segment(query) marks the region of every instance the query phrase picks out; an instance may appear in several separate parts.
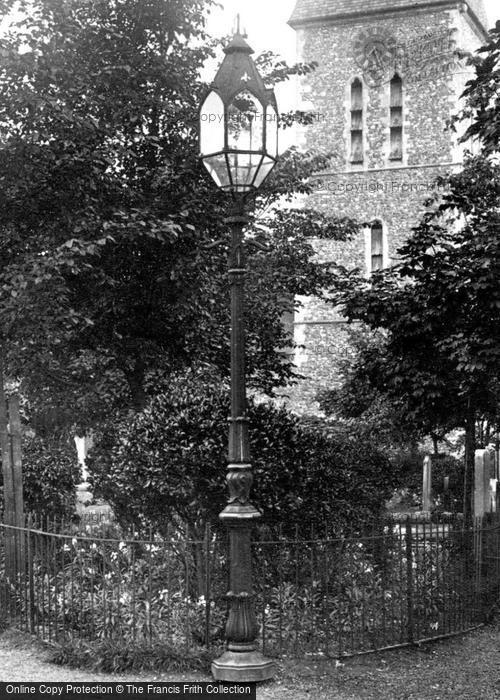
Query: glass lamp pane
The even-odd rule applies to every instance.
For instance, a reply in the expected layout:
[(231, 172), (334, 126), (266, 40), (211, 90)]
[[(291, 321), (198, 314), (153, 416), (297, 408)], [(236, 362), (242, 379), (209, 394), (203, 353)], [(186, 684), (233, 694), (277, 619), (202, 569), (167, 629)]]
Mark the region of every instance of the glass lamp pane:
[(209, 173), (218, 187), (230, 187), (230, 181), (226, 158), (224, 154), (204, 158), (203, 162)]
[(277, 157), (278, 153), (278, 115), (275, 109), (269, 105), (266, 110), (266, 152), (272, 156)]
[(254, 182), (255, 187), (259, 187), (272, 170), (275, 164), (274, 160), (265, 157), (262, 162)]
[(263, 148), (263, 111), (262, 106), (249, 91), (244, 90), (236, 95), (228, 109), (228, 148), (241, 151), (261, 151)]
[(262, 159), (262, 155), (257, 153), (232, 153), (228, 154), (229, 166), (233, 182), (234, 188), (239, 191), (249, 191), (252, 187), (253, 182)]
[(200, 113), (200, 149), (201, 155), (206, 155), (218, 152), (224, 150), (224, 132), (225, 128), (224, 117), (224, 105), (221, 99), (217, 93), (211, 92), (203, 104)]

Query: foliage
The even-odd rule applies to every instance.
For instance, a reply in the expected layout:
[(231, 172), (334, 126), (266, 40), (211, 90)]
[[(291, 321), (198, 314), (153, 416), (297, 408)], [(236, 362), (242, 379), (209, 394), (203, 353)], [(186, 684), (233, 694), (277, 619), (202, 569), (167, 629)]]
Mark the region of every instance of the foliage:
[(500, 19), (490, 32), (487, 44), (480, 48), (477, 55), (473, 56), (470, 61), (475, 67), (475, 77), (468, 82), (463, 96), (467, 103), (463, 111), (455, 121), (466, 120), (471, 122), (463, 138), (464, 141), (471, 137), (480, 139), (482, 148), (485, 153), (492, 154), (498, 152), (500, 125)]
[[(449, 631), (449, 616), (454, 615), (465, 603), (463, 596), (463, 554), (452, 536), (447, 540), (421, 541), (417, 548), (413, 539), (412, 560), (408, 561), (404, 529), (393, 526), (396, 532), (376, 538), (378, 556), (372, 549), (373, 541), (352, 539), (310, 542), (308, 547), (299, 545), (288, 551), (281, 542), (281, 550), (274, 552), (274, 559), (280, 561), (281, 575), (279, 582), (265, 581), (268, 590), (259, 590), (266, 602), (263, 621), (266, 632), (266, 648), (283, 653), (329, 653), (335, 656), (381, 648), (410, 641), (410, 600), (414, 639), (430, 638)], [(321, 568), (314, 569), (314, 562), (321, 562)], [(266, 558), (271, 559), (269, 550)]]
[(377, 371), (379, 363), (385, 356), (387, 338), (381, 330), (371, 330), (365, 327), (351, 327), (348, 332), (350, 352), (340, 359), (338, 370), (339, 386), (321, 391), (318, 396), (321, 409), (330, 417), (338, 421), (357, 434), (375, 443), (388, 454), (393, 456), (417, 443), (422, 434), (426, 432), (425, 428), (419, 431), (413, 422), (407, 420), (402, 402), (396, 397), (387, 395), (383, 381)]
[[(112, 525), (104, 525), (83, 537), (79, 534), (66, 538), (64, 546), (59, 547), (58, 558), (62, 565), (46, 572), (43, 560), (34, 563), (33, 571), (36, 582), (45, 577), (46, 589), (44, 598), (37, 597), (35, 605), (39, 619), (51, 624), (66, 641), (55, 645), (52, 662), (77, 667), (89, 667), (100, 672), (119, 672), (127, 670), (166, 670), (170, 671), (205, 670), (210, 661), (209, 650), (203, 647), (207, 612), (205, 599), (189, 589), (188, 580), (183, 573), (195, 564), (190, 560), (190, 543), (180, 540), (140, 542), (136, 540), (113, 539), (120, 535), (120, 529)], [(224, 606), (216, 610), (214, 601), (209, 601), (212, 654), (220, 642), (225, 614)]]
[[(40, 539), (33, 535), (32, 574), (38, 585), (44, 585), (44, 595), (36, 591), (31, 605), (37, 620), (42, 620), (60, 635), (92, 640), (140, 644), (144, 646), (162, 639), (173, 647), (188, 647), (203, 644), (208, 604), (210, 613), (212, 641), (222, 636), (224, 610), (216, 610), (214, 600), (206, 602), (189, 583), (189, 571), (194, 569), (191, 542), (177, 536), (167, 540), (154, 539), (147, 541), (132, 539), (114, 540), (107, 531), (102, 539), (96, 531), (89, 537), (76, 532), (71, 536), (56, 539), (48, 535)], [(49, 539), (51, 556), (47, 557)], [(27, 604), (21, 595), (20, 605)]]
[[(163, 532), (170, 521), (179, 520), (198, 530), (208, 521), (215, 523), (225, 503), (225, 487), (228, 401), (228, 390), (205, 376), (190, 373), (178, 376), (166, 393), (155, 398), (141, 413), (107, 428), (100, 436), (87, 462), (94, 492), (111, 504), (118, 518), (125, 521), (147, 522)], [(255, 476), (254, 501), (268, 523), (282, 523), (285, 527), (300, 523), (313, 525), (327, 521), (335, 528), (347, 523), (361, 524), (378, 512), (391, 492), (394, 478), (387, 460), (370, 443), (359, 441), (348, 435), (327, 436), (320, 428), (306, 427), (284, 409), (269, 403), (250, 401), (248, 411), (250, 422), (250, 447)]]
[[(42, 518), (57, 519), (71, 515), (75, 512), (76, 494), (76, 487), (81, 481), (81, 475), (74, 445), (67, 441), (56, 442), (29, 435), (24, 435), (22, 447), (23, 488), (25, 513), (33, 513)], [(2, 476), (0, 472), (0, 483), (3, 483)]]
[(121, 673), (129, 671), (139, 671), (184, 673), (194, 671), (209, 672), (212, 660), (222, 653), (222, 648), (181, 648), (169, 645), (164, 642), (142, 643), (127, 641), (115, 641), (111, 640), (89, 641), (74, 639), (67, 640), (62, 644), (58, 643), (54, 645), (49, 657), (51, 663), (76, 668), (90, 668), (93, 672), (106, 673)]

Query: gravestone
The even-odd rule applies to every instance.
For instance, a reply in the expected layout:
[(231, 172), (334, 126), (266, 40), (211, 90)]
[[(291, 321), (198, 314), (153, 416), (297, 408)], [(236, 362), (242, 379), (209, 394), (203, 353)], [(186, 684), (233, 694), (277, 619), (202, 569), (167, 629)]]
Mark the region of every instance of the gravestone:
[(432, 508), (432, 460), (430, 456), (426, 456), (424, 459), (423, 468), (423, 484), (422, 507), (423, 512), (430, 512)]
[(452, 498), (450, 490), (450, 476), (443, 476), (443, 505), (444, 511), (448, 512), (452, 510)]
[(474, 517), (480, 517), (487, 513), (496, 512), (496, 486), (497, 482), (495, 476), (495, 451), (490, 447), (476, 451), (475, 456), (474, 491)]
[(80, 514), (84, 511), (88, 504), (92, 502), (92, 493), (87, 482), (88, 472), (86, 468), (85, 460), (88, 452), (92, 444), (92, 440), (91, 436), (86, 435), (84, 436), (75, 436), (74, 439), (77, 452), (78, 458), (82, 473), (82, 482), (77, 487), (77, 498), (76, 509), (78, 514)]

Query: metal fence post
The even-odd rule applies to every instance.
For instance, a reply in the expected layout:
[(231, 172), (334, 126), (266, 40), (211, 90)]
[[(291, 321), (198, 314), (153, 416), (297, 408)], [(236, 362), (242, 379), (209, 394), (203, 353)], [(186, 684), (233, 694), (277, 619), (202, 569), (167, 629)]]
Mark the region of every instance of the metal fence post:
[(208, 649), (210, 645), (211, 611), (211, 532), (210, 523), (207, 521), (204, 532), (205, 544), (204, 550), (205, 558), (205, 632), (204, 639), (206, 648)]
[[(14, 520), (13, 524), (18, 528), (23, 528), (25, 524), (24, 515), (23, 483), (22, 470), (22, 449), (21, 445), (22, 435), (22, 431), (18, 396), (13, 396), (8, 399), (8, 404), (10, 431), (11, 464), (14, 506)], [(15, 571), (17, 575), (19, 588), (21, 587), (21, 578), (25, 572), (25, 556), (23, 534), (22, 530), (15, 530), (15, 552), (16, 556)]]
[(31, 634), (35, 634), (35, 601), (33, 561), (32, 536), (31, 530), (33, 529), (32, 517), (29, 513), (27, 521), (27, 562), (28, 584), (28, 611), (29, 630)]
[(412, 539), (412, 534), (411, 519), (407, 517), (405, 525), (406, 560), (407, 570), (407, 627), (408, 641), (413, 644), (414, 638), (414, 629), (413, 606), (414, 601), (413, 578), (413, 562)]

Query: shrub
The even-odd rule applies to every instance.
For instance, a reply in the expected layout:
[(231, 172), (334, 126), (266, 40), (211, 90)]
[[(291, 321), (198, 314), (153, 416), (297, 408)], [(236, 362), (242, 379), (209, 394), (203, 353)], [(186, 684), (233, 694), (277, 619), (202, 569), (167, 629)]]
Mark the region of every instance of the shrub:
[[(216, 523), (226, 500), (225, 478), (227, 441), (228, 390), (219, 383), (203, 382), (195, 373), (172, 380), (169, 392), (155, 398), (141, 413), (111, 422), (103, 429), (87, 462), (94, 494), (108, 500), (120, 521), (150, 525), (164, 533), (168, 522), (179, 521), (186, 523), (198, 534), (206, 521)], [(333, 529), (364, 524), (380, 511), (394, 486), (389, 461), (369, 443), (361, 443), (345, 435), (328, 436), (318, 427), (306, 427), (285, 409), (270, 403), (249, 401), (251, 457), (255, 476), (252, 499), (268, 524), (329, 526)]]
[[(23, 435), (22, 458), (24, 509), (26, 513), (34, 513), (43, 518), (58, 519), (74, 514), (76, 499), (76, 487), (81, 479), (80, 467), (78, 463), (76, 449), (70, 441), (59, 441), (55, 442), (35, 436)], [(0, 478), (3, 488), (3, 480), (0, 472)]]
[(67, 640), (62, 644), (55, 644), (50, 659), (52, 663), (69, 666), (75, 668), (91, 668), (94, 672), (109, 673), (119, 673), (129, 671), (151, 671), (158, 672), (162, 671), (182, 673), (193, 671), (209, 672), (212, 660), (221, 653), (222, 649), (210, 649), (204, 648), (188, 649), (170, 645), (162, 641), (157, 641), (151, 644), (120, 640), (121, 641), (105, 640), (96, 641), (74, 640)]

